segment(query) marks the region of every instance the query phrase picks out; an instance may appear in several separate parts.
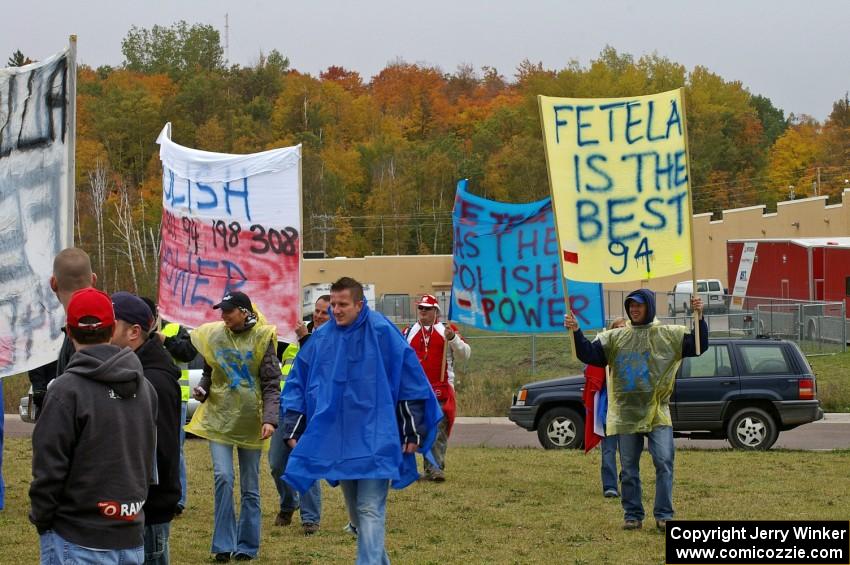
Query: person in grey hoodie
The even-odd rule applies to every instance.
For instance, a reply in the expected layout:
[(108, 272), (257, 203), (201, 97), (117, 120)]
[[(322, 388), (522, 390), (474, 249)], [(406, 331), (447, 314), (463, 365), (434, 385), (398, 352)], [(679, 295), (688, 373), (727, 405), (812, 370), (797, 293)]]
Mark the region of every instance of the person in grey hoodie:
[(144, 505), (149, 486), (155, 479), (157, 396), (153, 386), (144, 378), (140, 362), (132, 350), (108, 344), (115, 326), (112, 303), (108, 295), (91, 287), (74, 292), (67, 309), (67, 330), (76, 350), (64, 372), (51, 383), (46, 394), (43, 409), (32, 436), (33, 451), (30, 519), (40, 534), (41, 562), (53, 564), (76, 563), (106, 563), (143, 564)]

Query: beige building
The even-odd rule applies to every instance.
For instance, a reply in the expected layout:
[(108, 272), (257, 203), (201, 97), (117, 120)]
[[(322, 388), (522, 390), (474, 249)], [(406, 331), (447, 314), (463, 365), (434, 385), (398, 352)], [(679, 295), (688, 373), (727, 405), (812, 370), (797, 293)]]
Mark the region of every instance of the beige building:
[[(720, 219), (712, 220), (712, 213), (694, 215), (695, 266), (696, 278), (718, 278), (726, 285), (728, 260), (725, 242), (736, 239), (831, 237), (850, 236), (850, 189), (843, 191), (841, 204), (828, 205), (826, 196), (779, 202), (775, 213), (765, 213), (765, 205), (723, 211)], [(302, 270), (302, 284), (330, 283), (342, 276), (351, 276), (358, 280), (375, 284), (375, 294), (378, 298), (389, 294), (414, 296), (424, 293), (441, 294), (450, 291), (452, 276), (452, 255), (431, 255), (427, 256), (372, 256), (357, 258), (304, 259)], [(691, 278), (690, 271), (679, 275), (642, 281), (640, 285), (659, 292), (669, 292), (676, 282)], [(639, 285), (629, 284), (605, 285), (607, 290), (629, 290)]]

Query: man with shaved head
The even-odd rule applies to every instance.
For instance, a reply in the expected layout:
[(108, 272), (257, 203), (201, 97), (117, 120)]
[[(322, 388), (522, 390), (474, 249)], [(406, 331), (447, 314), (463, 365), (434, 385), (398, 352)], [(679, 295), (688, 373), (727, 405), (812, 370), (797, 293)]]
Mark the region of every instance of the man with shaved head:
[[(98, 277), (92, 271), (89, 255), (83, 249), (72, 247), (63, 250), (54, 258), (53, 273), (50, 279), (50, 286), (66, 312), (71, 295), (78, 290), (94, 287)], [(32, 400), (36, 408), (33, 412), (36, 417), (41, 408), (48, 383), (57, 376), (63, 373), (74, 350), (71, 340), (66, 336), (63, 341), (57, 361), (49, 363), (28, 372), (33, 391)]]
[(96, 274), (92, 272), (90, 257), (85, 251), (79, 248), (72, 247), (64, 249), (54, 258), (53, 271), (50, 281), (50, 286), (66, 310), (71, 296), (75, 291), (85, 288), (94, 287), (97, 280)]

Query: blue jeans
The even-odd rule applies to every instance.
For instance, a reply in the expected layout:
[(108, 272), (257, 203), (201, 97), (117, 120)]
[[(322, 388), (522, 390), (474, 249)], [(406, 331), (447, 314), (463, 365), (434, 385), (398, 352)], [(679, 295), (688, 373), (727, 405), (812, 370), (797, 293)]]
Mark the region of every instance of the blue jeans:
[(619, 492), (619, 482), (617, 472), (616, 454), (618, 447), (618, 435), (603, 437), (601, 444), (601, 477), (603, 493), (607, 491)]
[(242, 553), (255, 557), (259, 551), (261, 518), (259, 481), (260, 449), (236, 448), (239, 462), (241, 503), (238, 526), (234, 512), (233, 495), (234, 478), (233, 455), (234, 446), (211, 441), (209, 442), (214, 474), (214, 526), (211, 553)]
[(386, 501), (390, 482), (386, 479), (360, 479), (340, 481), (351, 523), (357, 530), (358, 535), (357, 540), (358, 545), (356, 565), (385, 565), (390, 563), (389, 559), (384, 547)]
[(639, 466), (645, 438), (649, 439), (649, 449), (656, 471), (655, 499), (653, 514), (656, 520), (671, 520), (674, 514), (672, 500), (674, 453), (673, 431), (671, 426), (657, 426), (650, 433), (627, 434), (619, 434), (620, 461), (622, 468), (621, 478), (622, 496), (622, 504), (626, 520), (643, 520), (645, 515), (641, 497), (642, 493)]
[(181, 509), (185, 509), (187, 497), (187, 482), (186, 465), (184, 453), (185, 432), (184, 427), (186, 422), (187, 410), (187, 402), (181, 402), (181, 417), (179, 431), (180, 450), (179, 477), (181, 488), (181, 496), (178, 505)]
[(165, 523), (146, 525), (144, 531), (144, 549), (145, 565), (169, 565), (170, 561), (169, 554), (169, 545), (170, 525), (169, 521)]
[(312, 487), (302, 496), (285, 482), (281, 478), (284, 472), (292, 449), (286, 443), (282, 425), (272, 435), (268, 457), (271, 471), (280, 499), (280, 511), (285, 512), (293, 512), (300, 507), (301, 524), (308, 523), (320, 524), (321, 512), (321, 488), (320, 481), (316, 481)]
[(144, 546), (131, 549), (111, 550), (87, 549), (72, 543), (64, 539), (51, 529), (40, 536), (40, 565), (142, 565), (144, 561)]

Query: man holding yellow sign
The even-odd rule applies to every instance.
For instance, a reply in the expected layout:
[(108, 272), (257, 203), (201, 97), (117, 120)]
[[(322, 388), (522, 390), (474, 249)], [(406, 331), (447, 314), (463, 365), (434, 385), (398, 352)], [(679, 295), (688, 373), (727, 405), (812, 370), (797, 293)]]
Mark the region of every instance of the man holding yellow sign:
[[(681, 89), (652, 95), (615, 99), (581, 99), (538, 97), (563, 278), (591, 282), (632, 282), (693, 270), (692, 206), (690, 197), (687, 134)], [(611, 365), (608, 381), (609, 411), (608, 433), (619, 435), (622, 475), (622, 500), (625, 516), (624, 529), (640, 529), (644, 516), (638, 463), (645, 438), (649, 438), (649, 446), (656, 469), (656, 497), (653, 513), (659, 530), (673, 517), (672, 495), (674, 445), (668, 404), (677, 368), (683, 356), (698, 356), (707, 346), (707, 327), (701, 319), (702, 301), (696, 296), (691, 303), (699, 321), (690, 335), (685, 327), (661, 325), (655, 317), (655, 294), (645, 288), (629, 294), (624, 305), (631, 323), (625, 328), (602, 333), (591, 343), (584, 337), (572, 313), (565, 315), (565, 325), (574, 335), (574, 350), (582, 361), (598, 366)]]

